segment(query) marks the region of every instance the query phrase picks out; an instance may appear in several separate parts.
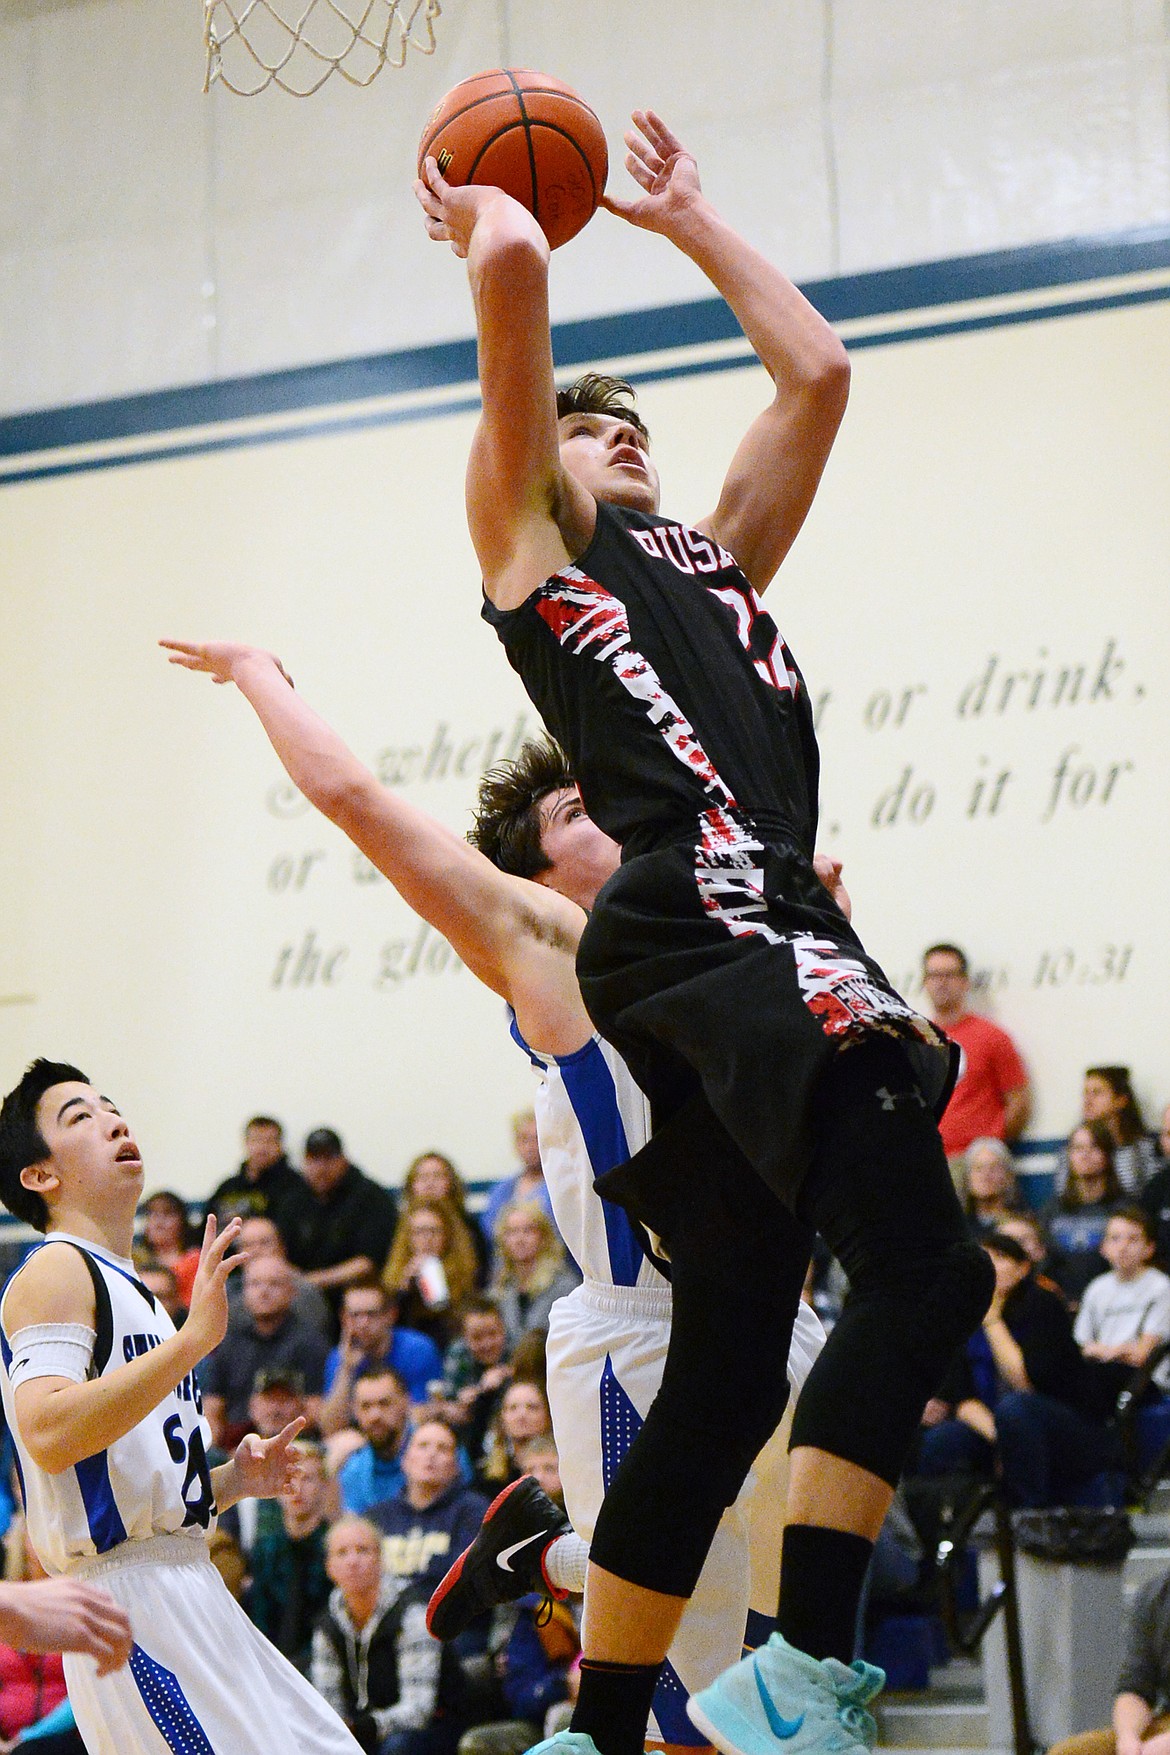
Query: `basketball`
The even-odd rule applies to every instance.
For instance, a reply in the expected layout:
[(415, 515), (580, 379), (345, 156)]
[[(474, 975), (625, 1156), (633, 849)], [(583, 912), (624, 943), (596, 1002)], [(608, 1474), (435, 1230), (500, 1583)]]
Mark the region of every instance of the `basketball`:
[(459, 83), (443, 97), (426, 124), (419, 144), (418, 171), (421, 177), (424, 158), (434, 156), (445, 179), (455, 185), (476, 184), (500, 187), (534, 214), (553, 249), (573, 238), (596, 211), (607, 177), (608, 155), (604, 133), (596, 114), (572, 88), (554, 77), (524, 69), (500, 69), (484, 72)]

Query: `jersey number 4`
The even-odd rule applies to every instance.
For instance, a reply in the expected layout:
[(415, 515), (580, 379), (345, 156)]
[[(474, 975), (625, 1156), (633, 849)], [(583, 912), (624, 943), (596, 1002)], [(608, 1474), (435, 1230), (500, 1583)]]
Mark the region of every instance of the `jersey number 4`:
[(197, 1428), (187, 1439), (182, 1428), (182, 1416), (175, 1414), (166, 1419), (163, 1430), (169, 1453), (176, 1464), (187, 1466), (180, 1493), (187, 1510), (183, 1527), (195, 1524), (206, 1529), (215, 1510), (214, 1494), (202, 1434)]

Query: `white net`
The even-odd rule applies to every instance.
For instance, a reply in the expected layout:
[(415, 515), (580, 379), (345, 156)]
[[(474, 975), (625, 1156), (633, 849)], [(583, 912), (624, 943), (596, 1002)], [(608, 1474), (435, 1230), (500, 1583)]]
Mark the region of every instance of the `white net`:
[(273, 85), (295, 96), (311, 96), (335, 72), (356, 86), (368, 86), (387, 65), (401, 68), (411, 47), (426, 55), (435, 51), (434, 22), (440, 15), (440, 0), (203, 0), (206, 59), (205, 92), (218, 83), (240, 96), (254, 96)]

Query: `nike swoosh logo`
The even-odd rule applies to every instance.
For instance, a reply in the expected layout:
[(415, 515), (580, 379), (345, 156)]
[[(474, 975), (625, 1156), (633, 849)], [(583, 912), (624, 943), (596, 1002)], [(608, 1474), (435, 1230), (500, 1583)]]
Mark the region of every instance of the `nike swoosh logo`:
[(510, 1563), (512, 1556), (533, 1542), (543, 1540), (542, 1533), (525, 1538), (501, 1551), (497, 1556), (497, 1565), (506, 1572), (513, 1572), (514, 1570)]
[(804, 1713), (794, 1720), (787, 1720), (779, 1714), (761, 1678), (757, 1664), (753, 1666), (757, 1687), (761, 1701), (770, 1729), (776, 1737), (786, 1740), (795, 1737), (801, 1729), (805, 1720)]

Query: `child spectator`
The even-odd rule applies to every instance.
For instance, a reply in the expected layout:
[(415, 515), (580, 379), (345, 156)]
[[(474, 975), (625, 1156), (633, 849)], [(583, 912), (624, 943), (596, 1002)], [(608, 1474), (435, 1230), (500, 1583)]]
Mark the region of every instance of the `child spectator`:
[(325, 1567), (328, 1489), (322, 1445), (302, 1440), (293, 1445), (298, 1461), (279, 1500), (280, 1519), (259, 1529), (251, 1554), (252, 1585), (246, 1606), (251, 1619), (296, 1667), (307, 1674), (314, 1626), (329, 1599), (330, 1583)]
[(439, 1409), (459, 1430), (464, 1446), (473, 1457), (481, 1454), (488, 1426), (496, 1413), (505, 1388), (513, 1373), (507, 1357), (507, 1335), (499, 1307), (492, 1298), (480, 1294), (467, 1300), (462, 1309), (461, 1336), (447, 1349), (439, 1395)]
[[(1170, 1277), (1152, 1265), (1155, 1248), (1155, 1229), (1147, 1212), (1138, 1205), (1118, 1206), (1109, 1218), (1100, 1250), (1112, 1270), (1096, 1278), (1088, 1285), (1074, 1324), (1074, 1334), (1084, 1356), (1110, 1377), (1115, 1398), (1135, 1370), (1145, 1366), (1155, 1349), (1170, 1337)], [(1160, 1367), (1158, 1382), (1165, 1384), (1166, 1372)]]
[(347, 1514), (331, 1526), (326, 1543), (326, 1567), (334, 1588), (313, 1633), (310, 1677), (315, 1688), (344, 1720), (367, 1755), (445, 1755), (452, 1743), (435, 1720), (442, 1649), (426, 1630), (425, 1603), (407, 1586), (381, 1569), (381, 1534), (367, 1519)]
[(474, 1288), (479, 1265), (471, 1235), (453, 1206), (439, 1200), (409, 1206), (399, 1220), (381, 1282), (390, 1295), (398, 1300), (399, 1322), (428, 1336), (443, 1348), (453, 1339), (458, 1325), (455, 1312)]
[(1097, 1119), (1080, 1124), (1068, 1138), (1067, 1153), (1069, 1176), (1065, 1187), (1043, 1210), (1052, 1252), (1051, 1274), (1073, 1305), (1078, 1304), (1089, 1282), (1109, 1267), (1099, 1252), (1111, 1210), (1122, 1197), (1113, 1163), (1114, 1147), (1111, 1131), (1105, 1121)]
[(549, 1217), (538, 1203), (524, 1200), (504, 1207), (495, 1230), (496, 1272), (493, 1288), (505, 1325), (509, 1343), (513, 1349), (526, 1329), (546, 1327), (552, 1304), (579, 1284), (579, 1277), (567, 1264), (565, 1253)]

